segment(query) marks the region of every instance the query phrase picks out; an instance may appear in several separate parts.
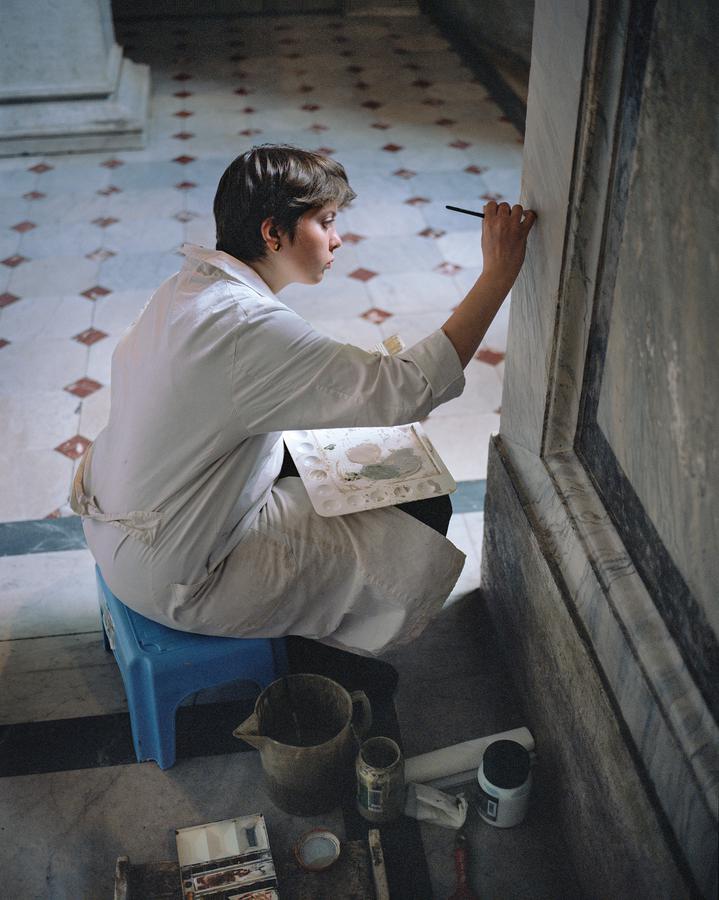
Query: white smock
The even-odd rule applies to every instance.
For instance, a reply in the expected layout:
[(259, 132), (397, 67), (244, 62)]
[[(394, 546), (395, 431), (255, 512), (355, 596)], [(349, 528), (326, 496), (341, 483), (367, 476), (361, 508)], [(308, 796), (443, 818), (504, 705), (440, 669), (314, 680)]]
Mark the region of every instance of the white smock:
[(388, 426), (416, 421), (463, 390), (465, 377), (453, 345), (441, 330), (392, 358), (325, 337), (278, 299), (252, 268), (223, 252), (185, 245), (185, 267), (159, 287), (112, 354), (110, 420), (83, 458), (74, 482), (70, 505), (82, 517), (87, 543), (110, 588), (127, 606), (170, 627), (198, 633), (252, 637), (301, 635), (356, 652), (374, 655), (418, 635), (447, 598), (462, 569), (465, 555), (438, 532), (392, 506), (325, 519), (315, 512), (299, 477), (278, 478), (284, 456), (283, 430), (356, 426)]

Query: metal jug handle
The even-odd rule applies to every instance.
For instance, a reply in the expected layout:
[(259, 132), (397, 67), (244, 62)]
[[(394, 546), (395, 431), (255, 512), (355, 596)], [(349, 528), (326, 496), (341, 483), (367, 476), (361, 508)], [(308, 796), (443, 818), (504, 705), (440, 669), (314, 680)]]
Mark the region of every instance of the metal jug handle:
[[(373, 720), (371, 707), (369, 699), (364, 691), (359, 690), (351, 692), (350, 696), (353, 704), (352, 722), (353, 728), (359, 738), (364, 737), (369, 731), (372, 725)], [(357, 717), (355, 715), (355, 704), (361, 705), (361, 711)]]

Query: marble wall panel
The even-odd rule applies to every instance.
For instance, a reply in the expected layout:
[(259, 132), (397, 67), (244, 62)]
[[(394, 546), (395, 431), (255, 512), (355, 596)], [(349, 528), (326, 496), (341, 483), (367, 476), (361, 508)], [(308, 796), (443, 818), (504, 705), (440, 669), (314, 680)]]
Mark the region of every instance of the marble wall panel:
[[(674, 859), (671, 842), (667, 843), (661, 819), (648, 798), (611, 698), (604, 685), (604, 676), (583, 624), (578, 626), (568, 590), (560, 574), (561, 568), (546, 551), (546, 533), (537, 531), (536, 516), (554, 491), (546, 476), (538, 475), (525, 496), (517, 492), (526, 488), (500, 453), (501, 437), (490, 445), (482, 566), (482, 590), (508, 659), (516, 660), (511, 672), (526, 703), (528, 726), (534, 735), (548, 791), (534, 801), (548, 804), (548, 815), (556, 815), (567, 838), (582, 885), (582, 897), (652, 897), (670, 900), (688, 899), (692, 890)], [(562, 541), (562, 527), (558, 522), (554, 539)], [(535, 457), (537, 473), (544, 467)]]
[[(706, 413), (716, 407), (719, 385), (716, 349), (719, 345), (719, 305), (716, 300), (719, 266), (715, 232), (705, 226), (715, 217), (719, 198), (719, 139), (715, 119), (719, 103), (719, 84), (706, 78), (719, 34), (719, 15), (714, 14), (713, 40), (710, 20), (701, 34), (689, 18), (659, 5), (650, 52), (638, 130), (636, 151), (615, 286), (597, 417), (611, 448), (662, 541), (714, 631), (719, 637), (719, 553), (697, 551), (719, 546), (719, 450), (716, 417)], [(686, 140), (686, 122), (691, 122), (697, 138)]]
[(505, 396), (502, 434), (538, 453), (541, 446), (570, 193), (589, 10), (587, 0), (538, 0), (535, 9), (521, 202), (537, 211), (538, 219), (529, 240), (524, 268), (514, 288), (508, 342), (508, 359), (517, 358), (517, 365), (508, 364), (505, 381)]

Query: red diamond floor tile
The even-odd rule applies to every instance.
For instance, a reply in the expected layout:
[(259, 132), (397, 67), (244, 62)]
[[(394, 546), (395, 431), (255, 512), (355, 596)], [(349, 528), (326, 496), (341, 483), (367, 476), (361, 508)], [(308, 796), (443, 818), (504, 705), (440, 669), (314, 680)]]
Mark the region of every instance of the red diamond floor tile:
[(445, 101), (439, 98), (426, 98), (421, 101), (423, 105), (432, 106), (441, 106), (445, 104)]
[(253, 93), (253, 91), (249, 89), (243, 87), (241, 88), (235, 89), (233, 93), (240, 96), (247, 96)]
[(0, 295), (0, 308), (2, 308), (20, 300), (20, 297), (9, 292), (5, 292)]
[(94, 328), (89, 328), (73, 337), (73, 339), (88, 346), (90, 346), (107, 337), (108, 335), (104, 332)]
[(119, 220), (115, 218), (111, 217), (101, 217), (92, 221), (92, 224), (94, 224), (101, 228), (105, 228), (110, 226), (118, 222)]
[(263, 133), (260, 129), (244, 129), (237, 133), (243, 136), (251, 136)]
[(0, 349), (1, 349), (9, 345), (10, 341), (3, 339), (0, 338)]
[(192, 182), (188, 181), (184, 181), (175, 185), (175, 188), (179, 190), (189, 190), (195, 188), (196, 184)]
[(351, 65), (346, 67), (346, 71), (353, 74), (358, 74), (364, 71), (364, 67), (355, 65)]
[(92, 379), (84, 377), (71, 384), (64, 387), (64, 390), (80, 398), (84, 398), (100, 389), (104, 385)]
[(391, 143), (383, 146), (382, 149), (383, 151), (395, 153), (400, 151), (405, 148), (403, 146)]
[(31, 191), (23, 194), (23, 198), (30, 201), (34, 201), (42, 199), (46, 197), (46, 194), (36, 191)]
[(301, 93), (309, 93), (314, 91), (315, 89), (313, 86), (309, 85), (301, 85), (297, 90)]
[(420, 88), (426, 88), (432, 86), (433, 83), (422, 79), (419, 79), (413, 82), (412, 81), (412, 86)]
[(417, 173), (411, 170), (405, 169), (400, 169), (391, 174), (400, 177), (407, 179), (414, 177)]
[(176, 117), (182, 118), (186, 118), (191, 117), (194, 113), (188, 110), (181, 110), (173, 114)]
[(370, 88), (371, 86), (368, 82), (359, 81), (354, 84), (355, 88), (359, 90), (365, 90)]
[(457, 140), (447, 145), (457, 149), (466, 149), (472, 145), (471, 143), (461, 140)]
[(365, 239), (365, 237), (351, 232), (347, 232), (346, 234), (340, 236), (343, 243), (355, 244)]
[(99, 248), (92, 252), (87, 254), (86, 253), (86, 258), (94, 261), (102, 262), (116, 255), (115, 251), (103, 248)]
[(245, 107), (242, 111), (242, 113), (250, 115), (256, 112), (256, 109), (252, 107)]
[(333, 148), (324, 147), (320, 147), (313, 151), (319, 154), (326, 156), (330, 156), (337, 151)]
[(307, 130), (316, 133), (318, 133), (329, 130), (327, 126), (320, 124), (314, 124), (309, 126)]
[(386, 130), (392, 127), (390, 124), (378, 122), (372, 124), (371, 127), (380, 130)]
[(40, 163), (30, 167), (29, 167), (27, 171), (31, 171), (40, 174), (44, 173), (53, 169), (54, 167), (44, 163)]
[(35, 223), (25, 220), (27, 221), (20, 222), (15, 225), (11, 226), (11, 228), (19, 233), (24, 233), (33, 229), (36, 227)]
[(178, 221), (184, 223), (190, 221), (198, 216), (200, 214), (190, 211), (180, 211), (172, 217)]
[(186, 165), (194, 161), (195, 161), (196, 157), (186, 155), (182, 155), (173, 159), (173, 162), (183, 165)]
[(375, 277), (378, 273), (361, 267), (348, 274), (350, 275), (347, 276), (360, 281), (365, 282)]
[(488, 170), (488, 167), (484, 166), (478, 166), (473, 164), (466, 167), (464, 171), (471, 174), (482, 174)]
[(100, 165), (109, 169), (117, 168), (125, 164), (122, 160), (115, 158), (110, 159), (102, 162)]
[(421, 236), (426, 237), (439, 238), (445, 235), (446, 231), (429, 227), (428, 227), (417, 233)]
[(446, 261), (435, 267), (435, 271), (436, 271), (442, 274), (451, 275), (449, 276), (456, 274), (456, 272), (460, 271), (462, 267), (456, 264)]
[(173, 76), (173, 80), (180, 81), (184, 81), (191, 80), (193, 76), (187, 73), (179, 73)]
[(321, 108), (319, 105), (315, 104), (304, 104), (301, 108), (302, 110), (312, 112), (319, 110)]
[(429, 198), (418, 196), (407, 199), (403, 203), (414, 206), (426, 204), (431, 202)]
[(16, 254), (0, 261), (3, 265), (12, 268), (16, 267), (24, 262), (28, 261), (29, 259), (19, 254)]
[(171, 136), (175, 139), (182, 140), (187, 140), (193, 138), (195, 135), (189, 132), (181, 131)]
[(360, 104), (363, 108), (374, 110), (381, 108), (383, 105), (380, 101), (370, 100), (364, 102)]
[(191, 91), (183, 90), (174, 93), (173, 96), (177, 98), (184, 99), (193, 95)]
[[(46, 519), (58, 519), (62, 517), (61, 510), (58, 508), (53, 511), (44, 517)], [(124, 49), (127, 50), (127, 46), (124, 46)]]
[(480, 349), (475, 355), (475, 359), (492, 366), (495, 366), (504, 360), (506, 353), (495, 351), (490, 348), (485, 347)]
[(54, 448), (58, 452), (74, 460), (80, 458), (91, 442), (90, 440), (78, 434)]
[(359, 316), (375, 324), (379, 324), (394, 314), (379, 308), (370, 308)]
[(481, 195), (481, 199), (482, 199), (488, 202), (490, 201), (494, 201), (498, 203), (503, 200), (502, 194), (488, 192)]
[(109, 295), (111, 291), (99, 285), (97, 285), (81, 292), (81, 296), (83, 296), (90, 300), (96, 300), (97, 298)]
[(98, 195), (105, 196), (110, 196), (117, 193), (121, 193), (122, 189), (113, 185), (109, 185), (106, 188), (100, 189), (96, 192)]
[(448, 118), (443, 118), (436, 120), (435, 124), (439, 126), (450, 126), (456, 124), (456, 121)]

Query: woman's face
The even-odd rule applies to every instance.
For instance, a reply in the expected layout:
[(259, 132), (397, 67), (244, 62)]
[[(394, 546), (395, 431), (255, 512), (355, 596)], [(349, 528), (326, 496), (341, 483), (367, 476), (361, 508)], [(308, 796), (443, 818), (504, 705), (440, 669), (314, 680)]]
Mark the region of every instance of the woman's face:
[(282, 249), (278, 255), (286, 269), (288, 281), (310, 284), (319, 283), (331, 265), (334, 251), (341, 246), (342, 242), (337, 233), (335, 224), (337, 212), (337, 203), (330, 203), (320, 209), (309, 211), (300, 218), (297, 224), (294, 242), (290, 244), (289, 237), (282, 237)]

